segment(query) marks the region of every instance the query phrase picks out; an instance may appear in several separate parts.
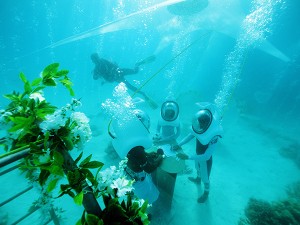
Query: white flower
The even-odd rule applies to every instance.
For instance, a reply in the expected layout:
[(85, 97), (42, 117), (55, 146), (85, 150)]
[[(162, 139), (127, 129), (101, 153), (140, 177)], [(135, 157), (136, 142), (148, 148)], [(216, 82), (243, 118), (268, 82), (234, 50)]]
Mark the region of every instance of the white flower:
[(121, 160), (119, 163), (119, 169), (120, 171), (124, 171), (127, 166), (128, 159), (126, 156), (125, 159)]
[(9, 126), (10, 128), (9, 124), (9, 120), (7, 120), (8, 117), (12, 115), (12, 113), (10, 112), (8, 112), (4, 110), (0, 110), (0, 129), (8, 129)]
[(45, 99), (42, 94), (41, 92), (35, 92), (31, 94), (30, 94), (29, 98), (32, 99), (36, 100), (35, 101), (39, 100), (41, 102), (45, 100)]
[(84, 113), (79, 112), (75, 112), (71, 114), (71, 119), (72, 121), (77, 122), (77, 124), (83, 123), (84, 124), (90, 123), (89, 122), (89, 120)]
[[(145, 200), (143, 199), (139, 199), (137, 198), (132, 201), (138, 203), (139, 207), (143, 207), (142, 206), (145, 202)], [(150, 206), (149, 203), (148, 206)]]
[(109, 186), (114, 189), (116, 188), (118, 189), (117, 194), (118, 197), (122, 197), (123, 196), (127, 193), (132, 191), (133, 190), (132, 183), (132, 182), (128, 180), (124, 177), (120, 177), (122, 178), (119, 178), (113, 181), (113, 183)]
[(80, 100), (73, 98), (72, 97), (71, 106), (72, 104), (75, 108), (78, 107), (82, 106), (82, 102), (81, 104)]
[(117, 170), (115, 166), (111, 166), (111, 167), (99, 172), (98, 175), (98, 180), (103, 183), (107, 183), (109, 185), (111, 184), (114, 177), (114, 174), (115, 176)]
[[(78, 112), (73, 112), (70, 117), (71, 121), (71, 128), (72, 128), (71, 132), (73, 136), (73, 141), (76, 145), (77, 143), (77, 148), (82, 149), (85, 143), (89, 141), (91, 139), (92, 133), (89, 124), (89, 120), (84, 113)], [(72, 124), (76, 125), (74, 128), (72, 125)]]
[(51, 115), (47, 115), (45, 119), (39, 126), (45, 134), (48, 131), (55, 130), (55, 131), (59, 129), (61, 127), (65, 126), (67, 119), (64, 114), (63, 114), (61, 110), (58, 110), (54, 112), (55, 113)]

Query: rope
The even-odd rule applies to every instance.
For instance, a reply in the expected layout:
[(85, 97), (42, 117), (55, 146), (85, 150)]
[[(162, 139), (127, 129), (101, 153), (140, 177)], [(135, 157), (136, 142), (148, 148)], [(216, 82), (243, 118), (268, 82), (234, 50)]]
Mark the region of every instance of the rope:
[(189, 49), (192, 46), (200, 40), (201, 40), (211, 32), (206, 32), (208, 33), (204, 34), (197, 39), (193, 42), (187, 46), (176, 55), (172, 58), (166, 63), (161, 67), (160, 67), (158, 71), (156, 72), (145, 81), (132, 95), (131, 97), (133, 97), (147, 84), (155, 77), (164, 69), (176, 59)]

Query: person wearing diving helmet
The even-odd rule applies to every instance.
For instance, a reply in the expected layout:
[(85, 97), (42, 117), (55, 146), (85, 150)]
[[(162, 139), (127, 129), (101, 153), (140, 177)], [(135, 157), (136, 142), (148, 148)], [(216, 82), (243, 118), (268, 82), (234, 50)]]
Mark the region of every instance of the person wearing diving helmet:
[(212, 155), (216, 149), (218, 140), (222, 137), (223, 130), (221, 124), (221, 120), (216, 106), (212, 104), (208, 103), (199, 103), (197, 104), (200, 108), (199, 111), (195, 114), (192, 123), (192, 129), (189, 135), (188, 135), (177, 145), (173, 146), (173, 150), (177, 150), (181, 149), (181, 146), (185, 144), (194, 138), (196, 138), (196, 154), (192, 155), (188, 155), (184, 153), (178, 153), (177, 156), (178, 158), (186, 160), (194, 160), (197, 173), (197, 178), (189, 177), (192, 182), (199, 184), (204, 183), (204, 192), (201, 197), (197, 198), (199, 203), (203, 203), (207, 200), (209, 193), (210, 183), (209, 179), (212, 166)]
[(161, 109), (161, 117), (158, 122), (155, 137), (154, 135), (153, 139), (156, 144), (174, 144), (176, 143), (176, 139), (179, 137), (180, 133), (180, 123), (178, 115), (179, 115), (179, 108), (178, 104), (174, 101), (170, 100), (167, 100), (162, 104)]

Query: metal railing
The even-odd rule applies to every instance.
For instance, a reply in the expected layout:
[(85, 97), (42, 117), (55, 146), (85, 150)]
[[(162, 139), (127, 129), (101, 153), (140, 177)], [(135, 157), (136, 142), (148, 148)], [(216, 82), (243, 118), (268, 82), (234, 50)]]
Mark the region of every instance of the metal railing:
[[(0, 168), (3, 168), (10, 165), (15, 162), (27, 156), (28, 156), (30, 149), (25, 149), (12, 154), (2, 155), (0, 159)], [(0, 202), (0, 208), (5, 205), (25, 194), (29, 192), (29, 191), (33, 189), (33, 185), (31, 185), (14, 195), (5, 200)], [(28, 218), (31, 215), (38, 211), (41, 208), (38, 206), (34, 206), (36, 207), (31, 207), (29, 211), (19, 218), (12, 223), (10, 224), (12, 225), (16, 225)], [(50, 208), (49, 212), (50, 216), (49, 220), (44, 223), (44, 225), (48, 224), (52, 221), (55, 225), (60, 225), (59, 219), (55, 212), (53, 208)], [(22, 164), (23, 163), (18, 163), (20, 164), (14, 165), (0, 172), (0, 177), (9, 173), (19, 168)]]

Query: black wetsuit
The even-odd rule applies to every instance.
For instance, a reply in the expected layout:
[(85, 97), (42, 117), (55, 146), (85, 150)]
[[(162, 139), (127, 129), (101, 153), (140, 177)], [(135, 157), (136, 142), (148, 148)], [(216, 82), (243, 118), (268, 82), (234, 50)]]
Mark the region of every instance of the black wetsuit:
[(139, 70), (137, 66), (133, 69), (124, 68), (120, 68), (115, 64), (105, 59), (101, 58), (97, 58), (92, 61), (95, 63), (95, 67), (93, 73), (93, 78), (96, 80), (102, 77), (105, 81), (110, 82), (124, 82), (126, 81), (124, 77), (124, 76), (138, 73)]

